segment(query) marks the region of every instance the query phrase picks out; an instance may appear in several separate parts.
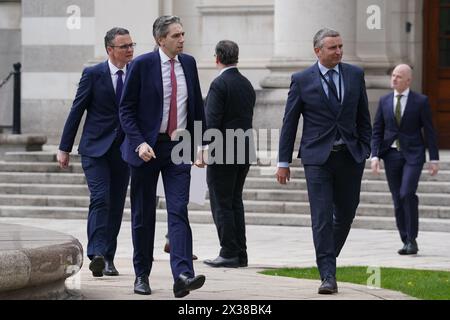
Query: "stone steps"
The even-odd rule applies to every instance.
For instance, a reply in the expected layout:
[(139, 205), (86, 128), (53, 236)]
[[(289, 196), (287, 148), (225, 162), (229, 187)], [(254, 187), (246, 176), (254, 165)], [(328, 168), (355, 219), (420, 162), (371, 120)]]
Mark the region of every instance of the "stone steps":
[(59, 173), (55, 172), (51, 173), (41, 172), (0, 172), (0, 183), (16, 183), (39, 184), (85, 184), (86, 182), (85, 177), (83, 173)]
[[(0, 206), (33, 207), (52, 207), (78, 209), (87, 210), (89, 203), (89, 196), (68, 196), (28, 195), (0, 195)], [(302, 214), (309, 215), (310, 211), (308, 201), (290, 202), (245, 200), (244, 205), (247, 213), (271, 213), (276, 212), (281, 215)], [(375, 204), (361, 203), (357, 210), (357, 214), (362, 216), (385, 217), (393, 217), (393, 206), (389, 204)], [(428, 218), (435, 218), (450, 219), (450, 208), (447, 206), (440, 206), (420, 205), (420, 211), (421, 217)], [(206, 200), (204, 205), (193, 204), (189, 204), (189, 211), (210, 211), (210, 202)], [(159, 209), (166, 209), (165, 199), (161, 199), (159, 205)], [(126, 205), (126, 209), (130, 208), (129, 198), (127, 198)], [(64, 218), (65, 213), (61, 213), (60, 218)]]
[[(70, 219), (86, 219), (88, 214), (88, 208), (53, 207), (17, 206), (0, 206), (0, 216), (12, 217), (43, 218)], [(277, 213), (246, 213), (246, 224), (267, 225), (300, 226), (311, 226), (310, 214), (290, 214), (286, 215)], [(393, 230), (396, 230), (395, 221), (393, 217), (369, 217), (357, 215), (353, 223), (353, 228)], [(450, 232), (450, 220), (429, 218), (420, 218), (420, 229), (423, 231)], [(189, 219), (191, 223), (213, 223), (211, 212), (207, 211), (191, 211), (189, 213)], [(162, 209), (157, 209), (157, 221), (166, 221), (167, 213)], [(124, 209), (124, 220), (130, 221), (130, 209)]]
[[(5, 154), (3, 161), (8, 162), (17, 162), (26, 163), (39, 162), (56, 163), (56, 153), (51, 151), (31, 151), (29, 152), (9, 152)], [(263, 167), (276, 167), (276, 153), (272, 158), (262, 157), (258, 158), (258, 166)], [(441, 170), (450, 170), (450, 156), (442, 155), (441, 153), (441, 159), (439, 165)], [(81, 156), (77, 154), (70, 154), (70, 162), (73, 164), (77, 164), (81, 161)], [(294, 158), (290, 166), (294, 168), (302, 167), (301, 160), (296, 158), (296, 154), (294, 154)], [(366, 160), (366, 169), (370, 169), (370, 160)], [(424, 167), (426, 170), (426, 163)]]
[[(250, 168), (249, 172), (248, 177), (274, 177), (276, 172), (276, 167), (257, 167), (255, 166)], [(450, 182), (450, 170), (440, 170), (438, 175), (430, 176), (427, 170), (423, 170), (421, 177), (421, 181), (427, 181)], [(381, 181), (379, 180), (385, 181), (385, 175), (384, 170), (381, 170), (380, 174), (378, 175), (373, 174), (370, 169), (364, 169), (363, 180), (370, 180)], [(295, 167), (291, 169), (291, 178), (305, 178), (304, 169), (303, 167)]]
[[(62, 194), (77, 195), (88, 195), (88, 189), (85, 184), (85, 180), (83, 174), (75, 174), (71, 175), (65, 174), (52, 174), (48, 175), (44, 173), (35, 174), (17, 173), (6, 173), (0, 172), (0, 193), (13, 194), (13, 193), (34, 194), (40, 194), (41, 192), (52, 195)], [(257, 189), (263, 191), (269, 190), (278, 192), (306, 190), (306, 179), (293, 179), (286, 185), (282, 186), (272, 177), (261, 178), (259, 177), (250, 177), (246, 179), (245, 190), (250, 189)], [(450, 194), (450, 182), (420, 181), (418, 189), (418, 193)], [(388, 182), (381, 180), (371, 180), (363, 179), (361, 187), (361, 192), (376, 192), (389, 193)]]
[[(9, 204), (13, 205), (62, 206), (89, 206), (89, 194), (86, 186), (80, 185), (75, 186), (67, 185), (41, 185), (37, 184), (33, 186), (28, 185), (0, 184), (0, 205), (4, 205)], [(254, 212), (262, 212), (269, 211), (295, 213), (296, 205), (299, 204), (308, 203), (308, 195), (306, 190), (270, 190), (250, 189), (246, 188), (243, 193), (244, 204), (247, 211)], [(446, 207), (450, 209), (450, 194), (424, 193), (419, 193), (420, 204), (424, 206)], [(360, 199), (361, 205), (369, 204), (380, 205), (388, 204), (391, 208), (391, 196), (389, 192), (361, 192)], [(191, 204), (192, 210), (209, 210), (209, 206), (202, 206)], [(129, 198), (127, 200), (126, 206), (129, 206)], [(268, 205), (268, 209), (259, 209), (263, 208)], [(279, 209), (281, 208), (295, 208), (293, 209)]]
[[(0, 162), (0, 183), (4, 182), (8, 182), (9, 177), (20, 176), (28, 176), (34, 179), (35, 177), (50, 176), (58, 177), (71, 178), (70, 174), (75, 174), (74, 177), (84, 177), (84, 175), (80, 164), (72, 164), (68, 169), (61, 169), (54, 163), (12, 163)], [(248, 176), (250, 178), (272, 178), (275, 182), (275, 174), (276, 168), (270, 167), (251, 167)], [(426, 170), (424, 170), (421, 177), (421, 181), (448, 182), (450, 181), (450, 170), (440, 170), (438, 175), (434, 176), (430, 176)], [(385, 181), (385, 175), (383, 170), (379, 175), (372, 174), (370, 170), (366, 169), (363, 176), (363, 180), (376, 181)], [(291, 175), (292, 179), (304, 179), (305, 177), (303, 168), (291, 168)], [(38, 182), (41, 183), (50, 183), (48, 182)], [(69, 184), (73, 182), (65, 182)], [(29, 183), (34, 183), (33, 180)]]
[[(55, 152), (45, 151), (43, 152), (8, 152), (0, 163), (0, 216), (63, 218), (74, 218), (85, 219), (88, 213), (89, 193), (78, 155), (71, 156), (71, 166), (63, 170), (57, 165)], [(247, 221), (251, 224), (297, 225), (306, 226), (310, 225), (310, 212), (304, 170), (299, 160), (295, 159), (291, 169), (292, 179), (287, 185), (282, 186), (278, 184), (274, 176), (276, 168), (268, 165), (251, 167), (246, 183), (243, 195)], [(437, 177), (432, 177), (424, 170), (419, 184), (420, 218), (421, 230), (436, 231), (450, 231), (450, 159), (446, 159), (441, 162), (441, 169)], [(357, 212), (357, 218), (354, 223), (355, 227), (378, 229), (395, 229), (394, 212), (390, 192), (383, 172), (377, 176), (371, 174), (369, 161), (367, 162), (361, 188), (361, 202)], [(205, 200), (205, 205), (189, 204), (189, 213), (191, 222), (212, 223), (209, 200)], [(157, 212), (159, 222), (167, 217), (165, 199), (161, 199)], [(130, 203), (127, 197), (125, 219), (130, 219)]]

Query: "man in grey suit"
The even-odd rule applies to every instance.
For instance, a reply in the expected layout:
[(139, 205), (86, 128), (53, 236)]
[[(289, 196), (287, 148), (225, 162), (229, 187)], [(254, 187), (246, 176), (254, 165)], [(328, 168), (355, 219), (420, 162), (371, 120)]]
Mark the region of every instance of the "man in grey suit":
[(237, 68), (239, 49), (237, 44), (228, 40), (222, 40), (215, 47), (216, 64), (221, 73), (212, 83), (207, 96), (205, 110), (206, 121), (208, 130), (215, 129), (223, 139), (223, 145), (219, 147), (219, 143), (213, 152), (210, 144), (209, 160), (214, 156), (214, 161), (208, 161), (207, 177), (212, 213), (217, 230), (221, 248), (219, 256), (212, 260), (205, 260), (204, 263), (212, 267), (246, 267), (248, 263), (245, 230), (245, 217), (242, 196), (243, 188), (247, 174), (254, 156), (251, 131), (254, 105), (256, 100), (254, 90), (249, 80), (242, 75)]

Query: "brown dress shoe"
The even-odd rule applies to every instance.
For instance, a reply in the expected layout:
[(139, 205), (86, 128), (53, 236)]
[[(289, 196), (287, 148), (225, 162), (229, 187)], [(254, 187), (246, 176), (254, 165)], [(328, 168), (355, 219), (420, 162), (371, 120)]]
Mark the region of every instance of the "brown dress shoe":
[[(170, 253), (170, 247), (169, 243), (166, 242), (164, 247), (163, 251), (167, 253)], [(194, 253), (192, 256), (192, 260), (198, 260), (198, 258)]]

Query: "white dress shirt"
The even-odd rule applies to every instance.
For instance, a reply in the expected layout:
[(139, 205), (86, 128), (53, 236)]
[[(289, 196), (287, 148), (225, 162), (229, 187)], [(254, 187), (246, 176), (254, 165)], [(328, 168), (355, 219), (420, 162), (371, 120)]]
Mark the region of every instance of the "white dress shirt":
[[(174, 59), (175, 74), (177, 83), (177, 129), (186, 129), (187, 123), (187, 102), (188, 96), (186, 80), (182, 66), (178, 59), (178, 55)], [(171, 84), (171, 67), (170, 58), (159, 47), (159, 52), (161, 60), (161, 66), (163, 86), (163, 115), (161, 125), (159, 132), (164, 134), (167, 130), (172, 89)]]
[(114, 89), (115, 93), (116, 92), (118, 77), (118, 75), (116, 74), (118, 70), (123, 70), (122, 81), (124, 81), (126, 73), (127, 66), (126, 65), (121, 69), (120, 69), (117, 67), (108, 59), (108, 63), (112, 81)]

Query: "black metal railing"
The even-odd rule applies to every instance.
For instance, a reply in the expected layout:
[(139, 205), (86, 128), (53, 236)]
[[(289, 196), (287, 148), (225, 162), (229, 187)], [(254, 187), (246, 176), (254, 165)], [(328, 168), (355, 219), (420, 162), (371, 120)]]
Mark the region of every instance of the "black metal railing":
[(12, 125), (0, 125), (0, 129), (7, 128), (12, 129), (12, 134), (21, 134), (21, 63), (16, 63), (13, 65), (14, 71), (9, 72), (11, 73), (4, 79), (0, 83), (0, 89), (9, 81), (12, 76), (14, 81), (13, 96), (13, 114)]

